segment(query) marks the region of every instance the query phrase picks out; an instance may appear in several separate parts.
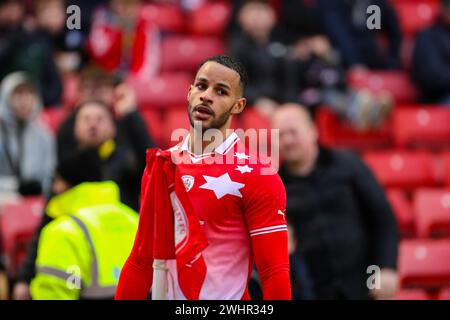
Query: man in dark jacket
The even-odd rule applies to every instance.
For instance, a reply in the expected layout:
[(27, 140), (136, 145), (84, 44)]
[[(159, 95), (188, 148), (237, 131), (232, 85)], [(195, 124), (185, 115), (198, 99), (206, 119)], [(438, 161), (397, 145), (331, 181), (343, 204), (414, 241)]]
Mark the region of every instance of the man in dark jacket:
[(450, 0), (442, 0), (442, 7), (440, 19), (435, 24), (418, 35), (413, 54), (412, 76), (424, 95), (424, 102), (433, 103), (441, 103), (450, 105)]
[[(297, 249), (303, 258), (310, 272), (316, 297), (320, 299), (365, 299), (369, 298), (384, 299), (393, 297), (397, 286), (396, 266), (398, 245), (398, 233), (395, 217), (382, 189), (369, 170), (358, 157), (348, 152), (330, 150), (319, 146), (317, 140), (317, 130), (307, 111), (299, 105), (289, 104), (279, 108), (274, 115), (274, 127), (280, 129), (280, 156), (285, 161), (279, 173), (286, 187), (287, 197), (287, 217), (293, 226), (295, 235), (298, 242)], [(374, 275), (372, 269), (380, 271)]]

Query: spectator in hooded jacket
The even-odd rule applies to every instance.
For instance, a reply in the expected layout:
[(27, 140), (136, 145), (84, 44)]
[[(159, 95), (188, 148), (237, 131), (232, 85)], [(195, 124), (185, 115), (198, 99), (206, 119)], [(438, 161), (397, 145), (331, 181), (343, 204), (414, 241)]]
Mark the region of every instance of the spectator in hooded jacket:
[(0, 87), (0, 176), (12, 178), (17, 181), (17, 191), (23, 195), (37, 195), (41, 194), (48, 195), (50, 190), (52, 176), (56, 160), (54, 140), (49, 132), (38, 120), (42, 105), (37, 89), (32, 80), (23, 72), (16, 72), (5, 77)]

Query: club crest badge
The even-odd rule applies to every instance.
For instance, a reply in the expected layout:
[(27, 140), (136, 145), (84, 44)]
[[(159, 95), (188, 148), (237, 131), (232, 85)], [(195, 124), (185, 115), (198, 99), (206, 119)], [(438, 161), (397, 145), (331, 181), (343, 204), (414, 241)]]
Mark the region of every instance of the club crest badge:
[(183, 181), (187, 192), (189, 192), (192, 188), (194, 184), (194, 177), (190, 175), (186, 175), (182, 176), (182, 178)]

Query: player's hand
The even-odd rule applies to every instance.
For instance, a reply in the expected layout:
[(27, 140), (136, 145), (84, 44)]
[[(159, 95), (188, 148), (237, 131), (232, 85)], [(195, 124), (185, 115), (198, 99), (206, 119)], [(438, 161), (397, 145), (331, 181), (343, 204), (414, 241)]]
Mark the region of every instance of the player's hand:
[(370, 292), (371, 296), (378, 300), (393, 299), (398, 289), (398, 276), (396, 271), (388, 268), (383, 268), (385, 269), (381, 269), (380, 280), (380, 289), (372, 289)]
[(136, 110), (136, 99), (135, 94), (132, 88), (126, 84), (121, 84), (116, 87), (115, 92), (115, 96), (114, 109), (118, 117), (122, 117)]
[(13, 297), (11, 297), (15, 300), (31, 300), (31, 296), (30, 294), (29, 287), (28, 283), (24, 282), (20, 282), (16, 283), (13, 289), (13, 294), (12, 292)]

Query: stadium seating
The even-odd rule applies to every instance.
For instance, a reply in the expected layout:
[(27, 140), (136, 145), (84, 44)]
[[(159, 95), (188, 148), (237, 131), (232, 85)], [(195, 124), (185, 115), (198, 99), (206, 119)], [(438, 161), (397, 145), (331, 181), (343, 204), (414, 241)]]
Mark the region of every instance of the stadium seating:
[(192, 82), (192, 76), (188, 73), (164, 73), (155, 77), (149, 81), (141, 81), (131, 77), (127, 79), (127, 83), (134, 88), (139, 106), (142, 108), (150, 107), (165, 108), (175, 105), (181, 105), (186, 103), (187, 95), (188, 90)]
[(352, 148), (362, 150), (377, 148), (383, 148), (390, 147), (392, 143), (390, 124), (389, 122), (378, 130), (374, 130), (363, 132), (359, 132), (352, 128), (350, 124), (343, 120), (341, 120), (329, 110), (326, 108), (320, 108), (317, 113), (316, 118), (316, 122), (319, 132), (319, 138), (321, 143), (325, 146), (343, 148)]
[(435, 20), (438, 14), (439, 10), (439, 0), (423, 0), (405, 1), (393, 0), (391, 3), (396, 11), (397, 15), (399, 19), (402, 32), (404, 36), (414, 36), (418, 32), (424, 29), (432, 24)]
[(80, 80), (78, 75), (74, 74), (65, 74), (62, 78), (63, 82), (62, 105), (66, 108), (74, 108), (79, 99)]
[(409, 239), (401, 241), (399, 251), (399, 258), (398, 269), (400, 280), (400, 284), (402, 288), (418, 287), (427, 288), (439, 288), (450, 285), (450, 239), (430, 240)]
[(433, 157), (428, 153), (419, 151), (415, 152), (407, 151), (389, 151), (377, 152), (371, 151), (364, 154), (364, 159), (368, 166), (370, 167), (381, 184), (386, 187), (412, 189), (424, 186), (430, 186), (436, 184), (436, 175), (434, 167)]
[(229, 2), (223, 1), (216, 1), (214, 2), (205, 2), (191, 12), (188, 19), (190, 23), (189, 25), (191, 34), (202, 35), (209, 35), (222, 36), (224, 33), (231, 15), (231, 6)]
[[(172, 109), (167, 109), (163, 116), (164, 129), (161, 133), (161, 137), (162, 145), (166, 148), (171, 147), (180, 141), (182, 136), (184, 137), (190, 128), (188, 114), (186, 108), (170, 108)], [(173, 142), (171, 138), (174, 133), (178, 133), (174, 137)], [(179, 129), (183, 129), (187, 131), (184, 131)], [(174, 131), (178, 130), (177, 132)]]
[(161, 31), (170, 32), (182, 32), (185, 26), (185, 18), (180, 7), (174, 4), (147, 4), (143, 5), (140, 11), (140, 18), (148, 23), (155, 24), (159, 27)]
[(417, 235), (424, 238), (429, 237), (444, 237), (442, 236), (450, 237), (450, 189), (420, 189), (415, 191), (413, 203), (415, 216), (415, 220), (417, 228)]
[(55, 135), (57, 131), (62, 122), (66, 119), (70, 112), (70, 109), (66, 108), (44, 108), (40, 114), (39, 117), (39, 121), (45, 126)]
[(400, 189), (390, 189), (386, 191), (386, 195), (391, 205), (397, 220), (402, 237), (410, 237), (415, 235), (415, 227), (413, 209), (411, 204), (407, 197), (405, 192)]
[(450, 300), (450, 287), (442, 289), (441, 290), (439, 294), (439, 300)]
[[(271, 144), (271, 125), (270, 120), (259, 113), (256, 109), (251, 106), (248, 106), (243, 113), (239, 115), (238, 124), (238, 128), (242, 129), (245, 133), (245, 142), (246, 146), (253, 152), (259, 152), (260, 156), (263, 157), (271, 155), (271, 150), (270, 152)], [(237, 132), (242, 140), (244, 137), (240, 134), (244, 132)], [(262, 131), (266, 129), (266, 132)]]
[(450, 187), (450, 151), (448, 151), (444, 153), (442, 157), (443, 171), (443, 178), (446, 186)]
[(364, 71), (356, 70), (348, 72), (347, 76), (347, 80), (350, 86), (356, 89), (365, 89), (376, 95), (379, 95), (383, 93), (389, 93), (397, 104), (400, 103), (410, 103), (415, 101), (417, 97), (417, 93), (415, 88), (411, 81), (408, 73), (404, 71)]
[(425, 290), (419, 289), (400, 289), (396, 294), (394, 298), (394, 300), (429, 300), (430, 298)]
[(162, 145), (161, 136), (163, 130), (161, 122), (161, 116), (159, 110), (151, 109), (152, 108), (148, 108), (140, 110), (140, 113), (146, 124), (148, 131), (156, 145), (160, 147)]
[(4, 251), (8, 260), (8, 269), (13, 273), (23, 260), (26, 250), (27, 245), (31, 240), (41, 220), (44, 206), (44, 199), (40, 197), (33, 197), (29, 198), (25, 198), (18, 202), (11, 202), (4, 204), (0, 218), (0, 234), (2, 238)]
[(198, 68), (200, 63), (209, 57), (225, 53), (225, 48), (221, 39), (216, 37), (209, 37), (187, 36), (173, 35), (175, 36), (169, 36), (162, 40), (161, 47), (161, 68), (163, 72), (180, 71), (186, 71), (195, 72)]
[(446, 147), (450, 146), (450, 109), (445, 107), (424, 106), (420, 108), (401, 108), (394, 111), (393, 118), (393, 129), (395, 142), (398, 147), (406, 147), (417, 146), (429, 148)]

